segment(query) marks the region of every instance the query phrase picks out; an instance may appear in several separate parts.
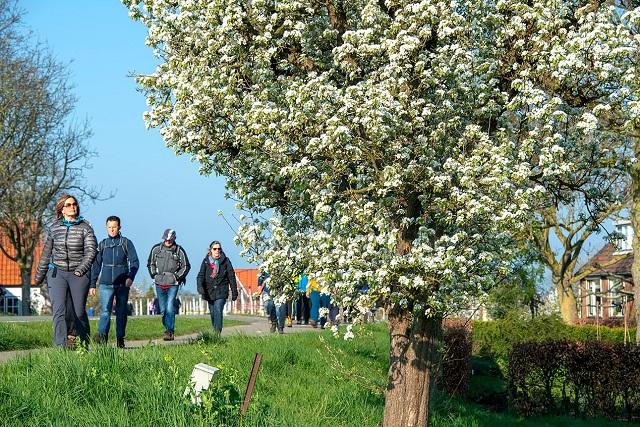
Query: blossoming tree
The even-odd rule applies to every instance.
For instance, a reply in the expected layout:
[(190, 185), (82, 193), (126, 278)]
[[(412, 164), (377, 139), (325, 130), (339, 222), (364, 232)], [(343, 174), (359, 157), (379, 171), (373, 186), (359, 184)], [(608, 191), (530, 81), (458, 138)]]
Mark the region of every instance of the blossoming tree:
[[(575, 3), (460, 0), (449, 1), (353, 0), (301, 1), (297, 0), (125, 0), (132, 18), (148, 26), (147, 43), (161, 61), (154, 73), (137, 77), (151, 108), (144, 116), (148, 126), (158, 127), (167, 145), (180, 154), (189, 153), (201, 164), (201, 172), (226, 175), (228, 193), (250, 212), (273, 212), (272, 219), (245, 223), (240, 239), (247, 248), (268, 237), (268, 249), (260, 255), (274, 282), (284, 284), (303, 268), (339, 303), (365, 312), (374, 303), (386, 307), (390, 336), (390, 360), (384, 419), (384, 426), (422, 426), (428, 424), (428, 404), (436, 367), (441, 319), (485, 291), (505, 269), (512, 249), (507, 231), (518, 226), (547, 187), (556, 186), (576, 170), (564, 160), (567, 111), (572, 109), (570, 96), (600, 82), (577, 80), (578, 65), (563, 56), (576, 40), (597, 31), (599, 23), (611, 21), (612, 8), (582, 13)], [(587, 136), (597, 127), (600, 101), (595, 100), (575, 126)], [(627, 36), (617, 33), (613, 40), (594, 39), (591, 45), (627, 43)], [(564, 98), (559, 90), (572, 83), (579, 91)], [(609, 69), (609, 81), (619, 75)], [(360, 292), (365, 282), (369, 292)]]

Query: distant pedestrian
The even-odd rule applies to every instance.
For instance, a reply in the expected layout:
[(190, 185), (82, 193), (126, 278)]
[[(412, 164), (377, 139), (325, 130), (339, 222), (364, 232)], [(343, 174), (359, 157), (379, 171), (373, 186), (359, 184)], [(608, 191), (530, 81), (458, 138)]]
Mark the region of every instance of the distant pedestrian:
[(305, 325), (309, 324), (310, 314), (310, 301), (307, 295), (308, 280), (308, 276), (302, 272), (296, 279), (298, 286), (298, 291), (299, 296), (296, 301), (295, 310), (296, 323), (300, 324), (304, 323)]
[(150, 252), (147, 265), (149, 272), (155, 283), (160, 312), (164, 329), (163, 340), (170, 341), (174, 339), (175, 316), (175, 301), (178, 291), (179, 283), (185, 280), (190, 268), (189, 260), (183, 248), (176, 243), (176, 232), (172, 229), (166, 229), (162, 236), (163, 241), (155, 245)]
[[(320, 288), (316, 280), (312, 278), (309, 280), (306, 292), (311, 304), (310, 311), (310, 319), (309, 323), (313, 328), (317, 328), (318, 324), (320, 321), (320, 310), (322, 302)], [(323, 324), (320, 326), (324, 326)]]
[(153, 315), (155, 310), (154, 301), (155, 297), (154, 299), (149, 300), (147, 304), (148, 315)]
[(86, 304), (89, 291), (91, 267), (97, 252), (97, 244), (93, 228), (80, 214), (80, 208), (76, 198), (68, 194), (64, 194), (58, 200), (55, 206), (56, 220), (49, 226), (35, 277), (36, 284), (41, 284), (46, 277), (52, 304), (54, 336), (54, 345), (63, 347), (68, 345), (68, 325), (65, 319), (67, 309), (68, 297), (70, 301), (69, 309), (73, 311), (73, 319), (75, 323), (75, 330), (83, 343), (88, 343), (90, 327), (86, 309)]
[(223, 310), (229, 294), (229, 290), (231, 290), (232, 301), (236, 301), (238, 294), (235, 273), (231, 262), (223, 252), (220, 241), (213, 241), (209, 246), (209, 250), (202, 262), (200, 270), (197, 277), (197, 289), (199, 294), (208, 302), (212, 325), (214, 330), (219, 333), (222, 331), (223, 323)]
[(93, 340), (98, 343), (106, 343), (109, 335), (112, 306), (115, 297), (116, 331), (117, 348), (125, 348), (125, 336), (128, 312), (128, 301), (129, 293), (139, 267), (139, 260), (133, 243), (121, 234), (121, 222), (118, 216), (109, 216), (106, 220), (106, 226), (108, 237), (102, 240), (98, 245), (98, 252), (92, 268), (90, 295), (95, 295), (97, 282), (99, 277), (99, 287), (101, 308), (97, 334)]
[(258, 293), (262, 293), (265, 314), (266, 314), (270, 323), (270, 330), (273, 334), (277, 329), (280, 334), (284, 334), (284, 326), (286, 311), (286, 302), (277, 304), (275, 302), (269, 286), (271, 279), (267, 272), (262, 272), (258, 278), (258, 285), (257, 289)]

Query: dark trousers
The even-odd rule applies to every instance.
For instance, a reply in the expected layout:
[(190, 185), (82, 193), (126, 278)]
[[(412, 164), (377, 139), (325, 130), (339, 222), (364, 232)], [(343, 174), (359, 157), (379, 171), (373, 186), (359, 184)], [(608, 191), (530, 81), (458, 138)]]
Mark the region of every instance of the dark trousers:
[(67, 311), (71, 311), (72, 322), (75, 326), (75, 331), (83, 342), (88, 342), (90, 331), (89, 320), (85, 309), (89, 290), (89, 278), (86, 274), (80, 277), (75, 276), (73, 271), (64, 271), (57, 269), (50, 269), (47, 274), (47, 284), (52, 304), (54, 337), (54, 345), (59, 346), (65, 346), (69, 327), (67, 319), (68, 315)]
[(310, 316), (310, 303), (309, 298), (305, 295), (301, 295), (296, 302), (296, 319), (299, 324), (302, 320), (306, 324), (308, 324)]

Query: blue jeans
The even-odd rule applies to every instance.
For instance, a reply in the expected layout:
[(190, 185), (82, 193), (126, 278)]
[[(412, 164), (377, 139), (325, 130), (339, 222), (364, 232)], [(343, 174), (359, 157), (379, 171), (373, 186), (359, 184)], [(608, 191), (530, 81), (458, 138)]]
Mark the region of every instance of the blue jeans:
[(310, 320), (317, 322), (318, 322), (319, 318), (320, 298), (320, 292), (318, 291), (311, 291), (309, 295), (310, 304), (311, 308), (310, 309)]
[(264, 309), (266, 314), (269, 318), (271, 322), (276, 322), (278, 329), (281, 330), (284, 328), (284, 323), (287, 307), (286, 303), (277, 305), (272, 298), (264, 302)]
[(98, 328), (98, 334), (108, 336), (110, 328), (110, 323), (114, 297), (115, 295), (116, 313), (116, 337), (124, 338), (127, 321), (127, 305), (130, 288), (125, 286), (117, 286), (101, 284), (99, 286), (101, 308), (100, 312)]
[[(331, 301), (330, 295), (326, 294), (321, 294), (320, 297), (320, 308), (325, 308), (330, 309)], [(323, 329), (327, 321), (327, 316), (323, 316), (320, 320), (320, 324)]]
[(317, 322), (320, 321), (322, 327), (326, 322), (326, 316), (321, 319), (319, 313), (320, 308), (329, 308), (330, 304), (330, 296), (326, 294), (322, 294), (318, 291), (311, 291), (310, 294), (311, 307), (310, 312), (310, 319)]
[(219, 333), (222, 331), (223, 323), (223, 310), (226, 303), (226, 299), (216, 299), (216, 300), (208, 302), (211, 320), (213, 329)]
[(156, 291), (160, 313), (162, 316), (162, 323), (166, 332), (174, 333), (175, 319), (175, 301), (178, 291), (178, 286), (172, 286), (167, 289), (162, 289), (156, 284)]

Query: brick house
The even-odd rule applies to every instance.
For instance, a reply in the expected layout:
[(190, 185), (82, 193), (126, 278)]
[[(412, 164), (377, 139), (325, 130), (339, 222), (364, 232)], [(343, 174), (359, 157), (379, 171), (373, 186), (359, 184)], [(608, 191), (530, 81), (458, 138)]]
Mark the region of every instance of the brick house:
[(597, 319), (614, 321), (624, 319), (625, 310), (630, 315), (631, 310), (633, 287), (631, 268), (633, 261), (632, 244), (633, 230), (629, 221), (620, 221), (615, 224), (616, 232), (623, 237), (619, 239), (614, 243), (608, 243), (594, 256), (588, 260), (578, 273), (589, 269), (593, 270), (579, 282), (577, 292), (578, 317), (582, 321), (588, 321)]
[[(21, 281), (18, 264), (6, 256), (0, 250), (0, 315), (10, 314), (21, 315), (22, 311), (21, 303), (22, 299), (22, 292)], [(37, 245), (35, 250), (31, 281), (31, 299), (33, 301), (39, 297), (39, 287), (34, 284), (35, 272), (39, 257), (42, 251), (42, 242)], [(4, 235), (0, 235), (3, 247), (8, 249), (11, 256), (13, 248)]]

